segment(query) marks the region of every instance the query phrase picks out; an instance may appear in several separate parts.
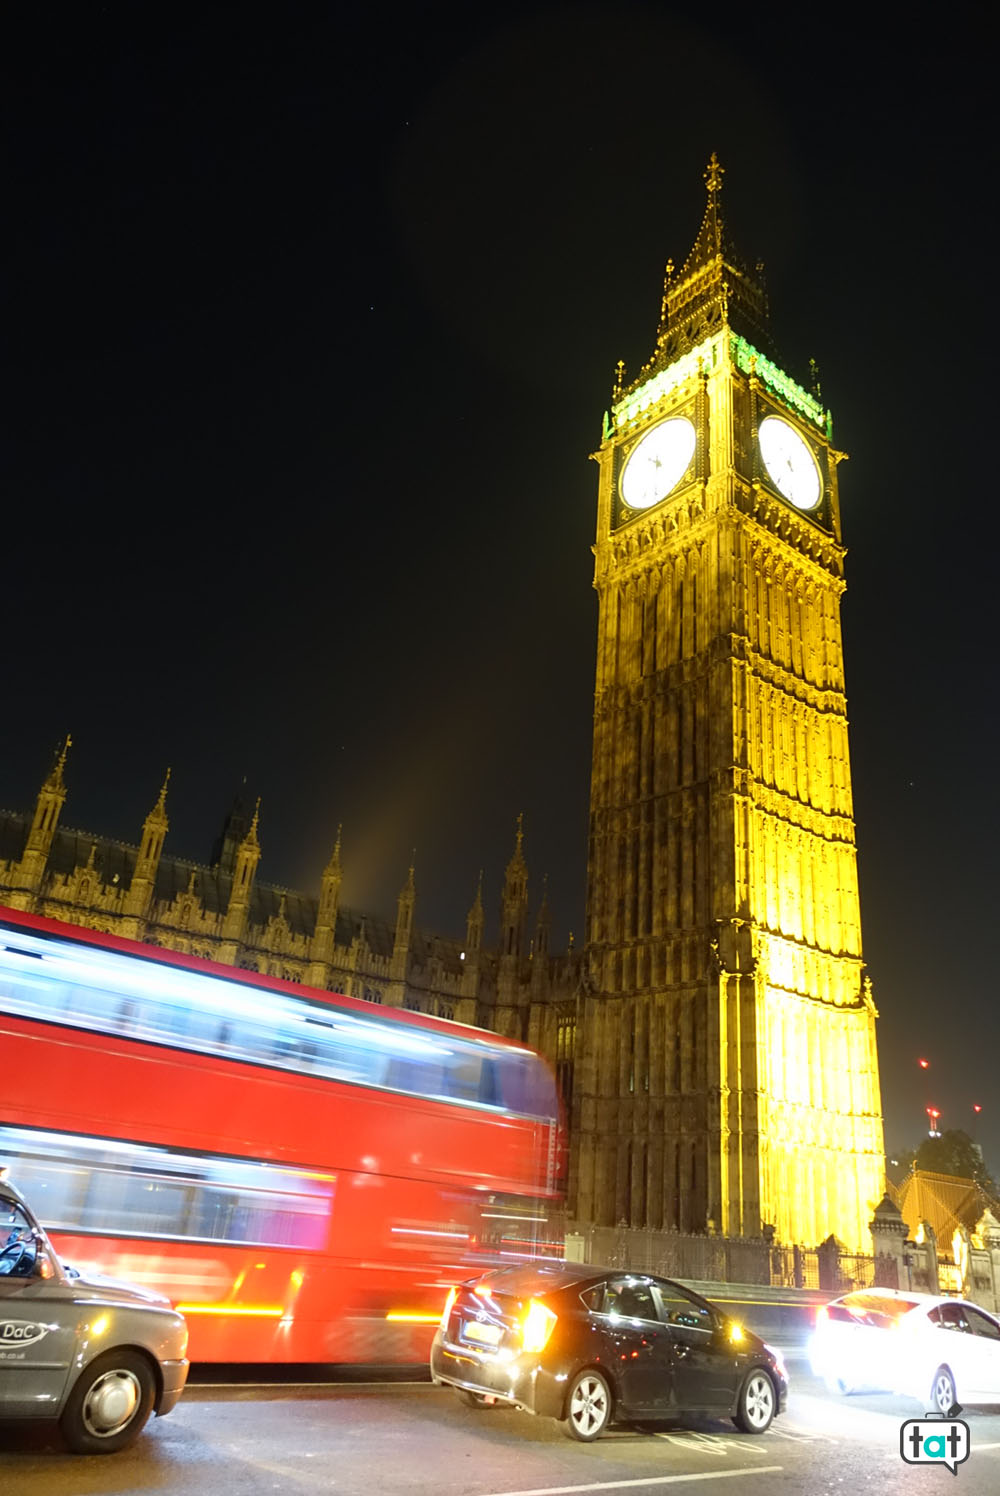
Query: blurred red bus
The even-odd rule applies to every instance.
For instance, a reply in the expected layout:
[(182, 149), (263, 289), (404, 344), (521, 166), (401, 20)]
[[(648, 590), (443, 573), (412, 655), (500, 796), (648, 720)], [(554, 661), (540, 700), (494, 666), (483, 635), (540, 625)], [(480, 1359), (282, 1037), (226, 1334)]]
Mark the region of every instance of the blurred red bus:
[(554, 1076), (536, 1052), (481, 1030), (335, 995), (0, 907), (0, 1154), (69, 1263), (148, 1285), (166, 1293), (188, 1318), (192, 1361), (385, 1362), (425, 1360), (446, 1287), (487, 1263), (561, 1252), (559, 1177), (565, 1142)]

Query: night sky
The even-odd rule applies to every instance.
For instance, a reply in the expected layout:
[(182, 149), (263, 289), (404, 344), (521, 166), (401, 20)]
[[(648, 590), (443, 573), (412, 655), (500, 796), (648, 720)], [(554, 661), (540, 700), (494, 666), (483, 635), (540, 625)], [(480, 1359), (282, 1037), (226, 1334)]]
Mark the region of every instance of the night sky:
[(533, 908), (547, 873), (555, 945), (582, 933), (596, 605), (592, 577), (597, 445), (617, 358), (635, 372), (654, 347), (665, 259), (683, 263), (701, 223), (705, 161), (714, 149), (727, 169), (722, 206), (743, 256), (765, 260), (774, 334), (785, 369), (804, 382), (815, 357), (847, 462), (840, 470), (848, 585), (843, 611), (865, 952), (875, 989), (889, 1151), (918, 1143), (925, 1104), (971, 1131), (975, 1101), (988, 1165), (1000, 1171), (1000, 1035), (993, 947), (998, 920), (996, 610), (994, 131), (985, 40), (952, 11), (952, 31), (805, 7), (708, 7), (714, 32), (669, 5), (513, 6), (482, 8), (227, 7), (187, 19), (164, 7), (41, 7), (2, 23), (2, 459), (4, 665), (0, 805), (28, 809), (66, 731), (73, 732), (64, 823), (133, 842), (171, 764), (169, 851), (205, 861), (233, 794), (261, 798), (262, 878), (313, 890), (342, 821), (345, 903), (391, 916), (415, 847), (419, 923), (460, 936), (481, 868), (492, 922), (521, 810)]

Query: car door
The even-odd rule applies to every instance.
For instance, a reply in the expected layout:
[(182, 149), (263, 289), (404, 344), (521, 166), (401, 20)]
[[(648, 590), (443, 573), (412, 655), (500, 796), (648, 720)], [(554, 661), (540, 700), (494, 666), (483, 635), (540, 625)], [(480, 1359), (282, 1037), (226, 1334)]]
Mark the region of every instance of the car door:
[(725, 1334), (725, 1317), (705, 1301), (682, 1286), (669, 1280), (658, 1280), (655, 1285), (661, 1318), (668, 1327), (673, 1346), (675, 1390), (678, 1409), (729, 1413), (734, 1401), (739, 1373), (737, 1362), (738, 1346)]
[(0, 1410), (7, 1417), (52, 1415), (58, 1412), (76, 1344), (76, 1309), (61, 1281), (59, 1273), (36, 1234), (33, 1223), (18, 1204), (0, 1196)]
[(927, 1314), (928, 1323), (934, 1327), (931, 1337), (932, 1351), (927, 1369), (931, 1374), (941, 1365), (949, 1366), (954, 1377), (957, 1396), (960, 1402), (970, 1396), (979, 1378), (976, 1360), (975, 1336), (965, 1314), (965, 1305), (956, 1301), (941, 1304)]
[(607, 1280), (600, 1310), (592, 1316), (600, 1323), (609, 1361), (619, 1388), (619, 1399), (623, 1412), (643, 1416), (665, 1415), (674, 1407), (674, 1359), (670, 1335), (660, 1318), (648, 1276), (621, 1274)]
[(974, 1393), (982, 1402), (1000, 1403), (1000, 1324), (988, 1315), (970, 1304), (963, 1304), (964, 1316), (973, 1336), (970, 1359), (973, 1367), (968, 1395), (971, 1399)]

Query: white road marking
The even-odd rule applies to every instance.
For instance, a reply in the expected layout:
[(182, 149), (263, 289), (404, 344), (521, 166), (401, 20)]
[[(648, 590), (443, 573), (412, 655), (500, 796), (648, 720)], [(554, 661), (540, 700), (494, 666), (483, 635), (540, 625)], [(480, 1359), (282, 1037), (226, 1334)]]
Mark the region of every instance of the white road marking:
[(694, 1450), (708, 1454), (727, 1454), (726, 1444), (716, 1436), (702, 1434), (693, 1432), (685, 1434), (659, 1433), (655, 1435), (666, 1442), (670, 1442), (687, 1451)]
[(758, 1467), (752, 1470), (727, 1470), (603, 1482), (581, 1485), (541, 1488), (493, 1493), (493, 1496), (574, 1496), (578, 1493), (594, 1491), (611, 1491), (729, 1478), (736, 1476), (755, 1476), (760, 1474), (781, 1472), (784, 1467), (774, 1465)]

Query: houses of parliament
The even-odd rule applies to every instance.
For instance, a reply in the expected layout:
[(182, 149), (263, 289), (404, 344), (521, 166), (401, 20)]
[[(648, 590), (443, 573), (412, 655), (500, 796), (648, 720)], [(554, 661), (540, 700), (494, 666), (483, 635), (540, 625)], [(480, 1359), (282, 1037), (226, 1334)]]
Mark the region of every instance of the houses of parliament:
[(259, 809), (235, 803), (205, 863), (168, 851), (169, 774), (133, 846), (74, 832), (64, 822), (69, 743), (59, 752), (30, 812), (0, 814), (0, 903), (311, 986), (487, 1027), (539, 1047), (555, 1065), (570, 1119), (569, 1211), (576, 1221), (756, 1238), (772, 1227), (777, 1241), (814, 1246), (832, 1233), (853, 1250), (869, 1250), (868, 1222), (883, 1193), (884, 1157), (873, 995), (862, 954), (840, 610), (844, 573), (833, 422), (815, 385), (801, 385), (782, 368), (771, 340), (762, 271), (734, 249), (722, 209), (723, 168), (713, 155), (705, 174), (707, 201), (694, 246), (679, 270), (668, 260), (654, 349), (633, 379), (620, 363), (599, 446), (595, 571), (598, 617), (585, 935), (576, 949), (552, 952), (547, 906), (530, 906), (522, 826), (518, 821), (501, 895), (499, 943), (487, 947), (482, 889), (473, 889), (463, 938), (429, 937), (416, 923), (416, 870), (402, 880), (394, 922), (343, 907), (340, 837), (312, 896), (262, 881)]

